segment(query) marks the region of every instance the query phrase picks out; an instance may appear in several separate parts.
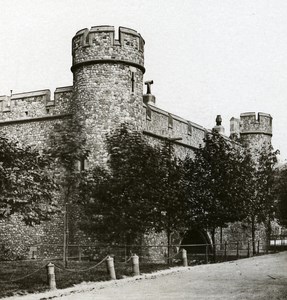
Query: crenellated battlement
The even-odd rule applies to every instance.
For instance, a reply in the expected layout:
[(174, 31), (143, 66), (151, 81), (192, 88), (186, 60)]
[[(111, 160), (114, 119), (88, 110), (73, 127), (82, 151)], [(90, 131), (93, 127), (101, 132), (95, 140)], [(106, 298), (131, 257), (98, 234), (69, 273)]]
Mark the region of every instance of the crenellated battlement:
[(68, 111), (70, 100), (72, 96), (73, 91), (73, 87), (61, 87), (55, 89), (54, 95), (54, 99), (51, 99), (51, 93), (49, 89), (28, 92), (20, 93), (13, 94), (9, 96), (6, 95), (0, 96), (0, 121), (15, 121), (23, 119), (27, 119), (36, 118), (67, 113)]
[(84, 63), (96, 63), (100, 60), (101, 63), (116, 63), (120, 62), (134, 66), (140, 69), (144, 72), (144, 57), (143, 55), (145, 42), (139, 33), (132, 29), (124, 27), (119, 27), (119, 40), (115, 39), (115, 30), (114, 26), (102, 25), (104, 26), (95, 26), (90, 29), (85, 28), (77, 32), (72, 41), (72, 50), (73, 62), (72, 71)]
[[(115, 30), (114, 26), (104, 25), (100, 26), (93, 26), (90, 30), (86, 28), (79, 30), (75, 35), (72, 42), (73, 43), (72, 48), (73, 52), (77, 47), (82, 46), (91, 46), (98, 43), (103, 44), (105, 39), (107, 44), (113, 46), (115, 45), (124, 47), (125, 46), (130, 46), (135, 47), (136, 50), (143, 51), (144, 44), (145, 42), (141, 36), (138, 32), (132, 29), (124, 27), (119, 27), (118, 31), (119, 35), (119, 39), (115, 39)], [(136, 41), (136, 43), (129, 43), (132, 41)]]
[(258, 113), (257, 118), (255, 112), (248, 112), (246, 113), (242, 113), (240, 116), (240, 134), (264, 134), (273, 136), (272, 135), (272, 118), (270, 114), (268, 114), (260, 112)]

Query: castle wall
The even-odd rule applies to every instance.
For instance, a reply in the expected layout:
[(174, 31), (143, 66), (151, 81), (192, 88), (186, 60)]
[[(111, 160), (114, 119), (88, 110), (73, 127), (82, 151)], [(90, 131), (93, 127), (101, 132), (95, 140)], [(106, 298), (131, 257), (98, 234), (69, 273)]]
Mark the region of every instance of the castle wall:
[[(97, 164), (106, 165), (108, 154), (105, 147), (105, 135), (122, 123), (127, 122), (133, 125), (134, 129), (141, 131), (153, 145), (168, 141), (174, 148), (176, 156), (183, 159), (187, 156), (194, 157), (194, 151), (202, 145), (207, 131), (204, 127), (167, 112), (148, 102), (143, 103), (144, 48), (145, 42), (139, 33), (131, 29), (119, 27), (119, 40), (115, 40), (114, 26), (96, 26), (89, 29), (84, 29), (77, 32), (72, 41), (72, 58), (73, 86), (57, 88), (52, 100), (50, 90), (44, 90), (0, 96), (0, 135), (4, 135), (13, 141), (17, 141), (22, 145), (31, 145), (40, 150), (45, 148), (49, 144), (49, 140), (56, 127), (72, 119), (80, 125), (78, 134), (86, 138), (86, 145), (91, 153), (88, 159), (90, 167)], [(27, 227), (20, 223), (17, 216), (13, 216), (10, 221), (0, 222), (0, 238), (2, 243), (13, 244), (15, 253), (20, 256), (27, 256), (31, 252), (29, 247), (38, 243), (51, 244), (63, 242), (64, 214), (60, 213), (49, 221), (33, 228)], [(271, 143), (272, 129), (272, 119), (270, 115), (259, 113), (257, 119), (254, 113), (246, 113), (240, 115), (240, 121), (233, 118), (231, 132), (240, 135), (244, 143), (255, 149), (260, 149), (264, 143)], [(70, 238), (71, 243), (82, 244), (93, 242), (92, 237), (78, 230), (76, 220), (80, 218), (81, 212), (68, 205)], [(240, 224), (235, 224), (224, 230), (225, 237), (237, 236), (247, 238), (247, 233), (240, 230)], [(54, 247), (48, 247), (40, 252), (41, 256), (59, 255), (62, 248)], [(161, 240), (157, 242), (167, 243), (164, 234), (149, 236), (150, 241)], [(58, 193), (59, 202), (63, 202), (63, 195)], [(153, 98), (151, 94), (146, 94), (146, 99)], [(55, 172), (62, 172), (55, 166)]]
[[(1, 136), (6, 136), (9, 140), (18, 141), (20, 146), (25, 146), (29, 145), (40, 150), (45, 148), (49, 142), (50, 135), (53, 131), (56, 125), (62, 124), (70, 118), (68, 112), (69, 103), (72, 93), (71, 87), (56, 88), (53, 101), (51, 100), (50, 91), (46, 90), (17, 94), (10, 96), (0, 96), (0, 132)], [(40, 225), (33, 227), (26, 227), (15, 214), (9, 220), (0, 222), (0, 247), (1, 245), (0, 258), (7, 258), (28, 258), (32, 256), (31, 247), (35, 247), (39, 244), (44, 243), (49, 244), (63, 244), (63, 216), (61, 212), (57, 215), (54, 215), (51, 222), (44, 222)], [(58, 255), (54, 250), (60, 250), (51, 248), (49, 252), (42, 251), (41, 256)], [(60, 204), (62, 198), (58, 195)], [(55, 169), (56, 172), (60, 171)]]
[(172, 141), (171, 144), (174, 148), (176, 156), (183, 159), (187, 156), (194, 157), (194, 150), (198, 148), (203, 144), (203, 140), (205, 136), (207, 130), (205, 128), (190, 121), (188, 121), (177, 116), (169, 113), (157, 107), (149, 105), (144, 105), (143, 108), (144, 109), (143, 116), (143, 131), (144, 135), (148, 136), (151, 141), (157, 142), (162, 141), (166, 141), (167, 138), (172, 139), (177, 138), (181, 138), (181, 140)]
[(50, 90), (43, 90), (23, 93), (13, 94), (10, 96), (0, 96), (0, 122), (7, 121), (13, 121), (28, 120), (32, 118), (37, 118), (46, 117), (65, 114), (68, 113), (69, 108), (69, 104), (72, 97), (73, 89), (72, 87), (62, 87), (56, 89), (54, 95), (54, 99), (51, 99), (51, 95)]

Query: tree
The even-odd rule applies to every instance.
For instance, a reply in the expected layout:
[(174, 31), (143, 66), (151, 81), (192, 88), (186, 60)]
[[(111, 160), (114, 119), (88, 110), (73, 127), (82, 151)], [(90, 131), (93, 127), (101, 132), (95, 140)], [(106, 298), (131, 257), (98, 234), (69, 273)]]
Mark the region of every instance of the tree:
[(109, 155), (108, 170), (99, 167), (86, 171), (80, 186), (84, 200), (82, 201), (85, 212), (85, 219), (82, 223), (82, 229), (98, 233), (98, 238), (105, 241), (124, 242), (128, 244), (136, 242), (144, 234), (154, 230), (158, 232), (165, 230), (170, 238), (171, 233), (181, 221), (182, 207), (178, 206), (179, 192), (180, 167), (172, 156), (172, 146), (167, 144), (163, 147), (152, 146), (143, 138), (142, 134), (134, 130), (127, 124), (123, 124), (107, 136), (107, 148)]
[(250, 183), (250, 176), (252, 169), (252, 163), (250, 155), (242, 148), (237, 144), (226, 139), (221, 135), (215, 131), (206, 135), (205, 141), (205, 145), (196, 151), (194, 159), (188, 157), (185, 161), (186, 174), (185, 181), (187, 195), (189, 203), (189, 213), (191, 222), (190, 227), (197, 226), (210, 229), (213, 243), (215, 243), (215, 232), (217, 227), (226, 227), (228, 223), (243, 220), (247, 215), (249, 196), (252, 191), (252, 187)]
[(57, 190), (57, 186), (53, 179), (50, 167), (51, 161), (49, 157), (30, 147), (21, 148), (16, 142), (12, 142), (3, 137), (0, 137), (0, 213), (0, 219), (6, 219), (13, 214), (17, 214), (28, 225), (39, 224), (41, 221), (48, 220), (52, 214), (58, 211), (58, 206), (53, 193)]
[(286, 166), (280, 170), (277, 171), (277, 175), (275, 179), (276, 181), (275, 195), (277, 199), (276, 212), (276, 216), (281, 224), (284, 226), (287, 226), (287, 170)]
[[(54, 129), (50, 134), (45, 151), (45, 155), (49, 157), (54, 163), (55, 172), (57, 173), (57, 182), (61, 188), (59, 193), (62, 197), (61, 206), (64, 211), (64, 246), (63, 248), (65, 264), (67, 265), (68, 247), (69, 238), (73, 237), (71, 227), (74, 222), (74, 214), (76, 210), (71, 205), (72, 203), (76, 203), (78, 195), (78, 186), (80, 178), (80, 171), (89, 153), (89, 152), (86, 148), (86, 137), (79, 122), (73, 117), (71, 119), (65, 120), (63, 122), (55, 124)], [(69, 218), (73, 220), (73, 222), (69, 222)]]
[(85, 218), (82, 222), (82, 228), (87, 231), (96, 232), (98, 239), (103, 241), (124, 242), (128, 244), (135, 242), (137, 238), (148, 231), (152, 226), (152, 202), (150, 198), (155, 199), (157, 193), (153, 190), (157, 179), (153, 170), (157, 163), (156, 158), (156, 150), (144, 142), (140, 133), (130, 129), (128, 125), (124, 124), (107, 136), (106, 142), (109, 155), (108, 170), (102, 167), (98, 167), (85, 171), (80, 186), (83, 202), (82, 200)]
[(159, 212), (156, 217), (155, 227), (157, 232), (165, 231), (167, 236), (168, 246), (168, 260), (170, 257), (170, 247), (172, 243), (172, 235), (175, 233), (181, 233), (185, 232), (188, 217), (188, 213), (185, 190), (183, 185), (185, 172), (183, 162), (175, 156), (172, 140), (167, 138), (161, 150), (160, 156), (157, 158), (160, 162), (160, 168), (157, 170), (160, 183), (158, 190), (160, 193), (156, 211)]
[(255, 232), (257, 228), (257, 224), (264, 223), (266, 227), (267, 238), (271, 232), (271, 227), (270, 222), (275, 216), (275, 196), (274, 192), (275, 182), (275, 166), (277, 162), (277, 155), (278, 151), (273, 151), (272, 145), (263, 145), (260, 149), (253, 153), (253, 158), (255, 165), (252, 176), (250, 177), (250, 181), (252, 185), (253, 190), (250, 196), (250, 199), (248, 207), (248, 215), (247, 220), (251, 225), (252, 243), (253, 253), (256, 254), (255, 237)]

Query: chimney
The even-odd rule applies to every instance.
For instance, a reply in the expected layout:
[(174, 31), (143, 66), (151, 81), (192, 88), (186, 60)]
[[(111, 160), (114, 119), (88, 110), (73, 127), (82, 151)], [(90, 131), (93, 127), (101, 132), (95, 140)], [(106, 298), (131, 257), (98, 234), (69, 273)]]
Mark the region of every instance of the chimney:
[(216, 126), (213, 127), (213, 130), (221, 134), (224, 134), (225, 132), (225, 130), (223, 126), (221, 125), (222, 121), (221, 115), (217, 115), (216, 120)]
[(153, 84), (153, 80), (149, 80), (151, 81), (147, 81), (146, 80), (145, 85), (147, 85), (147, 90), (146, 94), (143, 95), (143, 102), (148, 105), (155, 105), (155, 96), (151, 94), (151, 85)]

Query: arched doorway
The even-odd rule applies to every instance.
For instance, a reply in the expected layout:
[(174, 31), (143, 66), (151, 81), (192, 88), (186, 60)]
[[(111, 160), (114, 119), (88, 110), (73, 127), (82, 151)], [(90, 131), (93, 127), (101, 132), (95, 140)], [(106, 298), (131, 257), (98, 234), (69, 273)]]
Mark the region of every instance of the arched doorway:
[(187, 231), (184, 236), (181, 243), (181, 248), (184, 248), (187, 252), (189, 254), (196, 253), (201, 254), (205, 254), (206, 252), (206, 244), (212, 244), (211, 240), (206, 232), (202, 230), (193, 229), (188, 231)]

